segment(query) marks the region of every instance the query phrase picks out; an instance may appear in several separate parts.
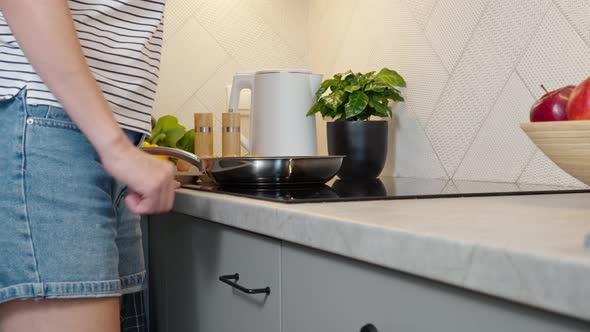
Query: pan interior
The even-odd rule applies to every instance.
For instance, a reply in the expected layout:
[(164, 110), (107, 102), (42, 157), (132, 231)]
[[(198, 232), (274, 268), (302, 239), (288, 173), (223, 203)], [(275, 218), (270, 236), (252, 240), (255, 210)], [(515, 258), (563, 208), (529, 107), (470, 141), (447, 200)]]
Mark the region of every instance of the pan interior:
[(339, 156), (330, 156), (326, 157), (251, 157), (217, 158), (203, 160), (208, 175), (222, 186), (255, 186), (278, 187), (297, 185), (303, 185), (307, 186), (323, 184), (335, 176), (340, 168), (343, 157)]

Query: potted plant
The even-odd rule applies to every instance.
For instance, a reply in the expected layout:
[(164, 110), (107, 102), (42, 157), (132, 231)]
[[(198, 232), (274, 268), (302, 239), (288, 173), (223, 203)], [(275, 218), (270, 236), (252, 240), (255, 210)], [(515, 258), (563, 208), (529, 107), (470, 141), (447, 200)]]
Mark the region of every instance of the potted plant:
[(380, 72), (358, 73), (348, 72), (334, 75), (332, 79), (324, 80), (316, 94), (316, 101), (307, 114), (309, 116), (319, 112), (324, 119), (334, 120), (327, 123), (327, 129), (328, 151), (330, 155), (346, 155), (342, 167), (338, 174), (341, 179), (374, 179), (379, 176), (384, 167), (387, 155), (388, 131), (387, 121), (369, 121), (371, 117), (387, 118), (393, 115), (389, 102), (404, 102), (400, 89), (406, 86), (405, 80), (395, 71), (384, 67)]

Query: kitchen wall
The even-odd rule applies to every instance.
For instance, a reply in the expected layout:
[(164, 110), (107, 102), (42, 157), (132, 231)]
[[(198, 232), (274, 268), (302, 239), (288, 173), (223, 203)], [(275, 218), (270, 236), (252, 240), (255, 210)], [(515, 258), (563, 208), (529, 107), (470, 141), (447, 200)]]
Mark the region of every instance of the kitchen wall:
[[(227, 112), (226, 85), (231, 83), (234, 72), (273, 68), (307, 68), (308, 41), (307, 36), (308, 9), (307, 0), (171, 0), (166, 2), (164, 43), (159, 86), (155, 106), (155, 115), (175, 114), (186, 127), (193, 127), (193, 114), (200, 112), (214, 112), (214, 147), (216, 155), (221, 153), (221, 113)], [(247, 116), (244, 116), (241, 128), (247, 133)]]
[[(534, 100), (542, 95), (541, 82), (550, 88), (577, 83), (590, 74), (590, 1), (583, 0), (209, 0), (169, 1), (166, 16), (166, 31), (160, 88), (156, 105), (156, 114), (174, 113), (189, 125), (193, 112), (208, 111), (220, 113), (225, 111), (225, 87), (234, 71), (276, 67), (306, 67), (327, 75), (348, 70), (367, 71), (387, 66), (400, 72), (408, 81), (407, 102), (395, 106), (396, 115), (391, 127), (391, 147), (385, 173), (401, 176), (507, 182), (509, 186), (533, 184), (582, 186), (579, 182), (567, 175), (540, 153), (517, 126), (528, 119), (528, 111)], [(319, 125), (320, 150), (325, 151), (325, 126)]]

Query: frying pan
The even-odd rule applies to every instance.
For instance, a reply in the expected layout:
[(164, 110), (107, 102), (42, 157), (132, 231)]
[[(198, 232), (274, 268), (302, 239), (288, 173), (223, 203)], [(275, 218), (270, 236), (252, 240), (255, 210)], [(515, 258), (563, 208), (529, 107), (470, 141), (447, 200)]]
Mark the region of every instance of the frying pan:
[(191, 153), (179, 149), (163, 147), (145, 147), (141, 149), (149, 154), (168, 156), (186, 161), (197, 167), (200, 171), (207, 174), (213, 181), (222, 186), (250, 186), (263, 187), (303, 185), (307, 186), (322, 185), (334, 177), (341, 167), (344, 156), (259, 157), (233, 157), (201, 158)]

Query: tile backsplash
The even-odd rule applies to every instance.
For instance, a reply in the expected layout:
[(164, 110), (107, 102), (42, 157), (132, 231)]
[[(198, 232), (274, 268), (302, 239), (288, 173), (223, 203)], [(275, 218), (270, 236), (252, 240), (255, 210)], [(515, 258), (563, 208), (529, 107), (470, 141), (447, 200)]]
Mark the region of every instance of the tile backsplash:
[[(377, 70), (385, 66), (395, 69), (407, 79), (406, 102), (395, 106), (396, 116), (391, 122), (389, 159), (384, 173), (397, 176), (506, 182), (524, 186), (530, 184), (582, 186), (579, 182), (563, 172), (543, 155), (519, 129), (518, 124), (527, 121), (530, 105), (542, 94), (541, 83), (550, 88), (579, 83), (590, 74), (590, 1), (584, 0), (291, 0), (180, 0), (168, 2), (165, 19), (165, 37), (159, 88), (155, 106), (156, 116), (175, 113), (186, 126), (192, 126), (192, 114), (198, 112), (214, 112), (218, 128), (221, 115), (227, 108), (225, 86), (230, 83), (234, 72), (273, 68), (308, 68), (327, 76), (350, 69), (357, 71)], [(318, 118), (318, 140), (320, 153), (326, 151), (324, 124)], [(220, 133), (216, 133), (216, 152), (220, 149)]]

